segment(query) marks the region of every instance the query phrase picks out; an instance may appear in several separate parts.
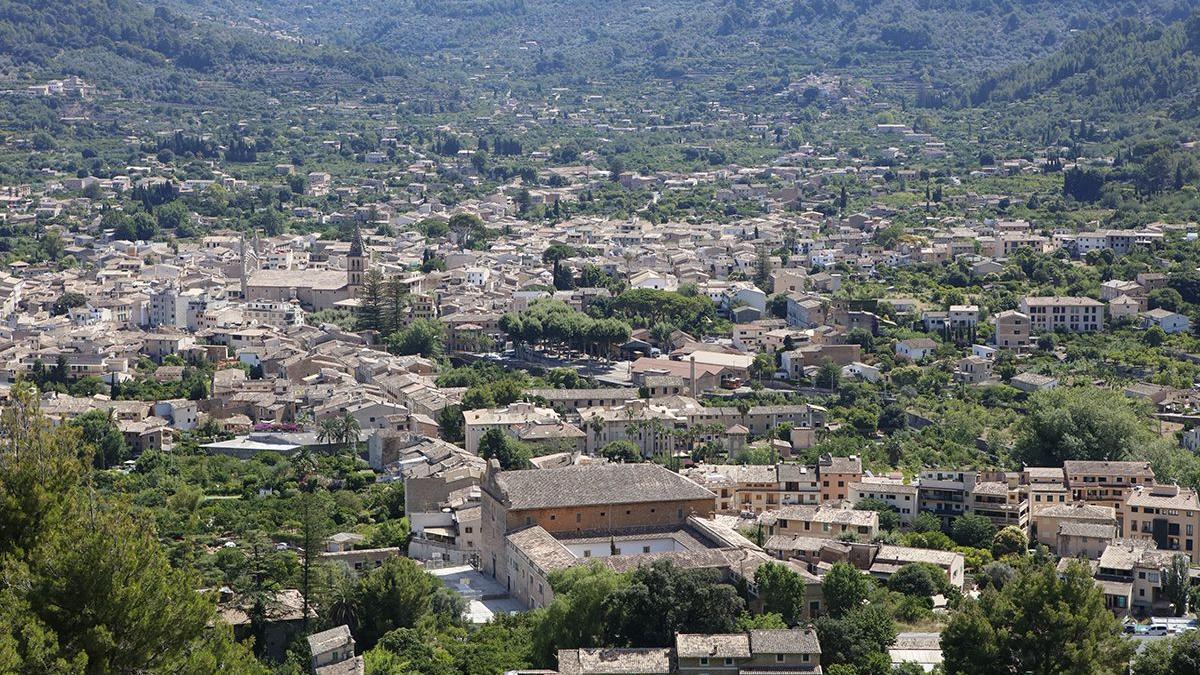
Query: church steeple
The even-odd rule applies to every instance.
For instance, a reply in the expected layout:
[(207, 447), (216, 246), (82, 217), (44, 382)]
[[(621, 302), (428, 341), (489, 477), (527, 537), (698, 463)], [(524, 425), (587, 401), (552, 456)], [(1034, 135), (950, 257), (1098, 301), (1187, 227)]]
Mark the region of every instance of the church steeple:
[(364, 275), (366, 270), (366, 251), (360, 228), (356, 223), (351, 244), (347, 256), (347, 284), (351, 297), (356, 297), (363, 284)]

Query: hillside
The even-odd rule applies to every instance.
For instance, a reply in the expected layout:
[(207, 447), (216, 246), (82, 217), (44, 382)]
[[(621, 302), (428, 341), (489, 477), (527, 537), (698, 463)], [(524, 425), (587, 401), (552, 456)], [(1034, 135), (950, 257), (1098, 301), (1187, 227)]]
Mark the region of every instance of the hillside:
[(967, 103), (977, 105), (1052, 98), (1078, 105), (1082, 104), (1099, 112), (1131, 113), (1148, 104), (1171, 106), (1177, 114), (1195, 116), (1197, 88), (1200, 83), (1200, 14), (1166, 25), (1124, 19), (1110, 26), (1083, 34), (1052, 56), (1012, 68), (984, 78), (966, 93)]
[(0, 50), (10, 75), (39, 77), (78, 74), (102, 85), (122, 88), (128, 96), (182, 100), (196, 94), (197, 80), (228, 85), (237, 88), (251, 87), (261, 89), (265, 81), (258, 77), (267, 71), (301, 70), (318, 81), (365, 80), (398, 70), (385, 55), (378, 55), (369, 50), (347, 53), (277, 39), (268, 35), (230, 27), (211, 20), (199, 19), (139, 0), (0, 0)]
[(501, 68), (501, 74), (554, 83), (607, 78), (617, 74), (647, 74), (668, 80), (741, 79), (749, 71), (769, 78), (811, 70), (835, 70), (889, 83), (939, 82), (963, 73), (977, 73), (1052, 53), (1075, 30), (1100, 27), (1125, 15), (1152, 17), (1184, 15), (1192, 0), (1154, 0), (1136, 4), (1098, 0), (1028, 0), (1021, 2), (930, 0), (661, 0), (652, 3), (632, 0), (376, 0), (367, 3), (340, 0), (318, 3), (290, 0), (268, 3), (249, 0), (176, 0), (176, 6), (202, 15), (228, 17), (248, 25), (263, 26), (345, 46), (378, 46), (405, 57), (438, 57)]

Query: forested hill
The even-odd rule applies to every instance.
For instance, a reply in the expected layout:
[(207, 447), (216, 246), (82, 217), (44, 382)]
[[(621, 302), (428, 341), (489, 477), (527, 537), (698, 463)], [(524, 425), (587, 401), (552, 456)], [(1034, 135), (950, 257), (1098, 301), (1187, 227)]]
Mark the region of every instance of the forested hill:
[(103, 84), (125, 86), (132, 91), (178, 69), (187, 78), (188, 74), (220, 79), (235, 73), (241, 77), (258, 69), (291, 67), (336, 74), (353, 79), (368, 79), (396, 70), (391, 58), (367, 49), (351, 53), (280, 40), (271, 36), (192, 17), (143, 0), (0, 0), (0, 55), (9, 65), (47, 75), (79, 74)]
[(672, 80), (714, 78), (730, 73), (743, 84), (747, 73), (761, 74), (757, 87), (787, 71), (840, 69), (886, 80), (949, 82), (966, 72), (978, 73), (1053, 53), (1072, 31), (1098, 28), (1123, 16), (1144, 17), (1185, 16), (1195, 0), (1143, 0), (1135, 3), (1110, 0), (639, 0), (281, 0), (172, 0), (178, 8), (205, 16), (220, 16), (288, 30), (344, 45), (377, 45), (405, 57), (442, 56), (469, 61), (480, 61), (529, 81), (597, 80), (619, 73), (646, 74)]
[(965, 92), (964, 101), (972, 106), (1043, 98), (1080, 107), (1088, 107), (1099, 113), (1126, 113), (1136, 111), (1148, 104), (1169, 105), (1177, 115), (1196, 116), (1200, 102), (1200, 13), (1165, 25), (1132, 19), (1124, 19), (1104, 28), (1084, 33), (1053, 55), (984, 78)]

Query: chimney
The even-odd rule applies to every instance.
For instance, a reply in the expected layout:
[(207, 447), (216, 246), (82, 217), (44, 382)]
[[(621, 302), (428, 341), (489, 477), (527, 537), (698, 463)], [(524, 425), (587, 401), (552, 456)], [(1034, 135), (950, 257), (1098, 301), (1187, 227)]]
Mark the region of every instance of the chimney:
[(692, 399), (697, 397), (696, 372), (695, 358), (694, 354), (689, 357), (689, 369), (690, 391)]

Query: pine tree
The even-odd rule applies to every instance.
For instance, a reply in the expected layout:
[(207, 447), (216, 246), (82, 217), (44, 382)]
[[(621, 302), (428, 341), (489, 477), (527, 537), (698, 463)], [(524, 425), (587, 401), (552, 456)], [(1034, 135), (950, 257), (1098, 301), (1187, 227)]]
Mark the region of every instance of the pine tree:
[(384, 327), (384, 290), (385, 284), (382, 274), (377, 270), (371, 270), (366, 275), (360, 297), (361, 305), (359, 309), (359, 327), (364, 330), (371, 330), (382, 331)]
[(407, 286), (397, 277), (393, 277), (384, 284), (384, 295), (383, 310), (381, 314), (381, 319), (384, 334), (390, 334), (403, 328), (408, 322), (408, 313), (409, 299)]
[(754, 278), (755, 285), (760, 289), (769, 292), (771, 281), (772, 263), (768, 252), (764, 246), (760, 245), (756, 248), (756, 264)]

